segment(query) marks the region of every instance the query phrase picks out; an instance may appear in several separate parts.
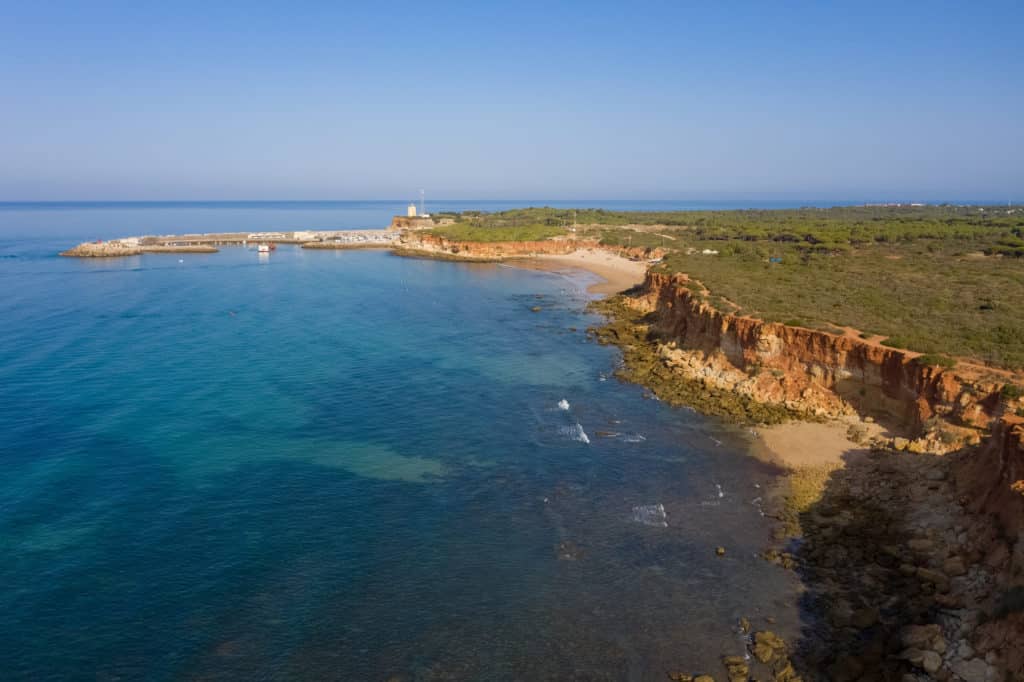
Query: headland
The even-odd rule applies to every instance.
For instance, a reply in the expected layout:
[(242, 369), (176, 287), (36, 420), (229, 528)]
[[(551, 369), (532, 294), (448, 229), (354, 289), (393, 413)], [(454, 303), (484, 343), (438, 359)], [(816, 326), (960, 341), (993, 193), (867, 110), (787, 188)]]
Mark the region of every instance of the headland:
[[(799, 642), (779, 642), (772, 633), (754, 633), (748, 660), (722, 660), (728, 679), (745, 679), (752, 673), (772, 679), (965, 680), (1024, 679), (1024, 385), (1024, 318), (1013, 301), (1024, 294), (1024, 242), (1020, 207), (916, 206), (867, 206), (824, 210), (645, 213), (527, 209), (490, 216), (455, 216), (450, 224), (405, 235), (407, 249), (454, 259), (526, 259), (522, 264), (562, 263), (599, 272), (598, 263), (612, 257), (646, 269), (642, 285), (594, 304), (609, 322), (593, 331), (599, 342), (616, 344), (625, 356), (620, 378), (647, 386), (659, 399), (747, 425), (752, 452), (788, 472), (763, 498), (765, 511), (778, 525), (763, 554), (767, 562), (801, 574), (813, 623)], [(619, 292), (634, 285), (635, 270), (617, 281)], [(682, 671), (672, 679), (694, 679)]]
[[(806, 604), (815, 625), (797, 642), (782, 642), (771, 632), (752, 633), (748, 660), (722, 660), (729, 678), (873, 680), (1024, 680), (1024, 317), (1017, 303), (1024, 297), (1024, 210), (977, 207), (866, 206), (840, 209), (647, 213), (526, 209), (493, 214), (424, 216), (388, 232), (386, 245), (399, 255), (471, 262), (500, 262), (540, 269), (581, 268), (606, 280), (595, 293), (616, 294), (594, 304), (608, 322), (591, 330), (598, 342), (617, 345), (624, 355), (619, 378), (646, 386), (661, 400), (727, 419), (748, 428), (752, 454), (769, 460), (787, 472), (763, 500), (765, 513), (778, 522), (774, 538), (766, 539), (765, 562), (799, 572), (807, 590)], [(166, 238), (156, 246), (192, 246), (183, 238)], [(305, 248), (331, 248), (327, 239), (312, 239)], [(688, 672), (671, 673), (674, 680), (694, 679)]]

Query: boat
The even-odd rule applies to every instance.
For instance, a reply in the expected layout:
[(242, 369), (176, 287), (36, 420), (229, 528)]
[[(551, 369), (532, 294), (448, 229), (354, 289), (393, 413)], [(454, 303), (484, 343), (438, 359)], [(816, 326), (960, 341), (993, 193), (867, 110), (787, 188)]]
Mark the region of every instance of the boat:
[(259, 244), (257, 249), (259, 253), (269, 253), (271, 249), (271, 246), (266, 244)]

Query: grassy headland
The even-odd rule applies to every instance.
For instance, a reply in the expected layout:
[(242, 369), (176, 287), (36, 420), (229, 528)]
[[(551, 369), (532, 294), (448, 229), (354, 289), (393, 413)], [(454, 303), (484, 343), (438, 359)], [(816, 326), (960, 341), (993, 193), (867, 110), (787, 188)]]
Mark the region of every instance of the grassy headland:
[[(608, 246), (663, 247), (668, 251), (656, 268), (690, 276), (670, 280), (720, 310), (800, 327), (816, 327), (849, 335), (843, 327), (859, 329), (867, 344), (715, 313), (700, 305), (694, 326), (709, 344), (684, 347), (673, 305), (693, 301), (669, 288), (652, 312), (649, 300), (624, 294), (594, 304), (609, 320), (592, 332), (600, 343), (617, 344), (624, 356), (618, 377), (644, 385), (663, 400), (742, 423), (771, 424), (822, 413), (823, 423), (759, 427), (760, 434), (793, 427), (782, 463), (794, 470), (764, 491), (765, 514), (776, 520), (775, 541), (762, 556), (784, 568), (799, 568), (814, 628), (792, 649), (771, 633), (753, 633), (752, 657), (722, 657), (729, 679), (747, 679), (755, 661), (771, 665), (770, 679), (839, 679), (1023, 679), (1019, 543), (1021, 451), (1010, 410), (1024, 416), (1024, 381), (1006, 381), (1006, 372), (985, 372), (978, 382), (944, 373), (943, 391), (931, 396), (903, 373), (893, 378), (903, 396), (891, 410), (883, 399), (885, 356), (875, 342), (927, 353), (908, 364), (951, 366), (962, 359), (1024, 369), (1024, 209), (1011, 207), (861, 207), (820, 210), (635, 213), (576, 211), (576, 235)], [(510, 222), (564, 229), (573, 211), (530, 209), (468, 219), (475, 230), (507, 230)], [(875, 373), (863, 372), (859, 394), (878, 406), (856, 399), (835, 409), (844, 361), (828, 352), (856, 346)], [(985, 445), (961, 436), (976, 429), (971, 414), (997, 423)], [(921, 418), (909, 440), (900, 436), (908, 406)], [(734, 364), (725, 351), (753, 351), (759, 362)], [(671, 674), (673, 680), (701, 679), (688, 674)], [(740, 630), (749, 631), (749, 620), (740, 618)], [(723, 334), (727, 316), (733, 335)], [(834, 460), (822, 456), (838, 446)], [(777, 327), (763, 336), (758, 328)]]
[(997, 366), (1024, 368), (1024, 266), (1024, 207), (901, 206), (865, 206), (822, 209), (646, 212), (540, 208), (519, 209), (491, 214), (473, 212), (451, 215), (457, 222), (434, 231), (446, 237), (469, 241), (533, 240), (564, 234), (575, 219), (578, 237), (599, 238), (603, 244), (670, 248), (659, 269), (688, 274), (709, 289), (712, 303), (724, 309), (772, 321), (822, 328), (853, 327), (870, 336), (886, 337), (885, 344), (934, 355), (962, 357)]

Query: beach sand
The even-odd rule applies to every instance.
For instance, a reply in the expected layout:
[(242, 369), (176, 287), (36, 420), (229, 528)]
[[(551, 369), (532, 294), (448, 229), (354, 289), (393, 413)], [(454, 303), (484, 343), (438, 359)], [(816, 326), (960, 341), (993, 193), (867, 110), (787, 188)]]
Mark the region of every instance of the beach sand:
[(508, 259), (508, 264), (535, 270), (556, 271), (571, 269), (585, 270), (602, 278), (603, 282), (596, 283), (588, 287), (588, 293), (608, 295), (621, 292), (643, 282), (648, 263), (641, 261), (634, 261), (607, 252), (587, 249), (582, 249), (566, 255), (541, 255), (524, 258)]
[(834, 468), (843, 465), (847, 458), (869, 452), (869, 447), (851, 439), (849, 432), (852, 426), (865, 435), (857, 440), (863, 441), (874, 436), (887, 435), (884, 428), (876, 423), (867, 423), (857, 419), (850, 419), (823, 423), (794, 421), (758, 429), (758, 437), (751, 450), (755, 456), (790, 469), (798, 469), (823, 467)]

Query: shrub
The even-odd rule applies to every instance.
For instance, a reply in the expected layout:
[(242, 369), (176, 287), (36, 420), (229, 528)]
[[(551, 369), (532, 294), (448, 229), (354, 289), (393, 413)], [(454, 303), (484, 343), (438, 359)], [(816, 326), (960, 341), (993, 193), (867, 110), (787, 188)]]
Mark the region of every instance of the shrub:
[(1005, 384), (1000, 391), (1003, 397), (1008, 400), (1014, 400), (1024, 396), (1024, 389), (1014, 384)]
[(935, 354), (926, 354), (918, 357), (917, 360), (920, 364), (931, 366), (939, 366), (945, 368), (950, 369), (956, 366), (956, 361), (953, 359), (946, 356)]
[(884, 346), (896, 348), (906, 348), (910, 345), (904, 338), (897, 336), (891, 336), (879, 342)]

